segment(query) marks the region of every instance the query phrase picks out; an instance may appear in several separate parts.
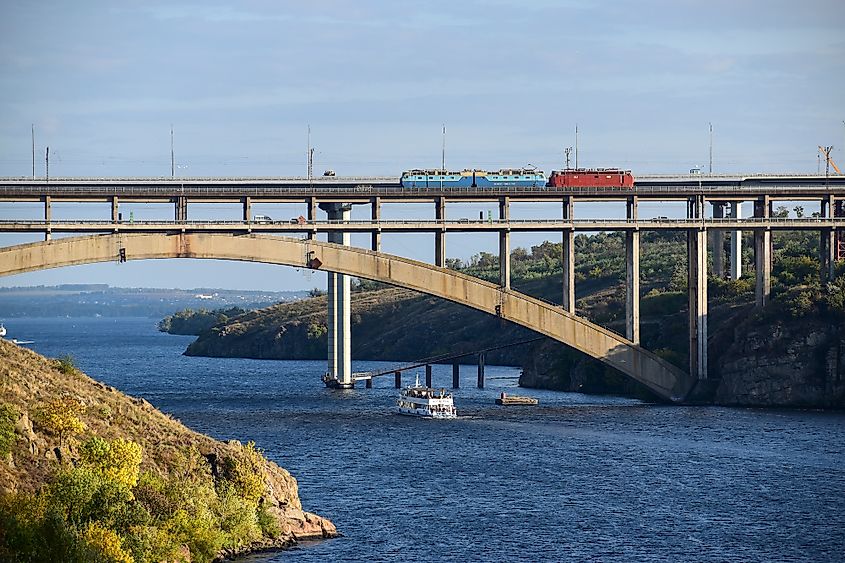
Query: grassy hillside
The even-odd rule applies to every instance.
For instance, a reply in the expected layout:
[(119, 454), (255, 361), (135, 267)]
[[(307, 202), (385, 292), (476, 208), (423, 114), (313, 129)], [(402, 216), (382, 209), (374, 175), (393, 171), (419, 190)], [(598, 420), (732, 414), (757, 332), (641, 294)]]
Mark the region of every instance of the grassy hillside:
[(334, 536), (334, 525), (320, 517), (302, 511), (295, 480), (287, 471), (266, 460), (254, 444), (243, 445), (236, 441), (220, 442), (191, 430), (142, 399), (133, 399), (80, 373), (69, 359), (51, 360), (0, 339), (0, 561), (209, 561), (219, 556), (268, 546), (284, 547), (302, 538)]

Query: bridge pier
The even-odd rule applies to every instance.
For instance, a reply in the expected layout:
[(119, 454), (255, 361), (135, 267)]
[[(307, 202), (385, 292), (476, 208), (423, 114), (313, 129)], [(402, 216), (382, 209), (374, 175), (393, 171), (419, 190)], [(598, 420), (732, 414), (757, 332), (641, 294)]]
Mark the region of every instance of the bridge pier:
[[(724, 260), (725, 256), (724, 247), (724, 231), (718, 228), (714, 228), (709, 231), (713, 265), (713, 275), (720, 279), (724, 278)], [(725, 202), (712, 202), (713, 214), (713, 219), (722, 219), (725, 215)]]
[[(735, 230), (731, 232), (730, 269), (730, 278), (737, 281), (742, 275), (742, 230)], [(742, 202), (736, 201), (732, 201), (730, 211), (730, 218), (735, 219), (742, 219)]]
[(175, 221), (180, 222), (187, 221), (188, 212), (187, 207), (187, 198), (184, 196), (178, 196), (174, 198), (175, 210)]
[(460, 386), (460, 365), (456, 360), (452, 366), (452, 387), (457, 390)]
[[(575, 281), (574, 228), (569, 228), (563, 229), (562, 236), (562, 274), (563, 278), (562, 305), (564, 310), (573, 314), (575, 313)], [(570, 221), (573, 219), (574, 209), (574, 203), (571, 196), (566, 196), (563, 201), (563, 221)]]
[[(316, 198), (312, 196), (306, 198), (306, 218), (309, 223), (317, 220), (317, 208), (318, 206)], [(306, 235), (307, 240), (311, 240), (316, 239), (316, 232), (312, 230), (309, 230)]]
[(113, 223), (118, 223), (120, 218), (119, 209), (119, 202), (117, 196), (112, 196), (110, 200), (111, 208), (111, 217)]
[[(327, 272), (327, 290), (328, 312), (327, 327), (328, 349), (328, 372), (333, 381), (333, 386), (340, 388), (352, 388), (354, 384), (351, 367), (351, 292), (349, 275)], [(350, 217), (351, 206), (339, 203), (326, 203), (319, 206), (326, 212), (330, 221), (348, 221)], [(328, 235), (328, 242), (346, 246), (350, 246), (350, 233), (341, 231), (330, 231)]]
[[(707, 355), (707, 342), (708, 338), (707, 323), (707, 231), (702, 227), (687, 230), (688, 260), (689, 333), (689, 340), (690, 344), (689, 353), (690, 375), (697, 380), (707, 379), (708, 374)], [(690, 198), (690, 212), (691, 218), (699, 219), (703, 216), (704, 199), (703, 195)]]
[(485, 384), (485, 354), (481, 352), (478, 356), (477, 386), (479, 389), (483, 389)]
[(395, 371), (394, 374), (394, 381), (395, 387), (396, 389), (400, 389), (402, 385), (401, 378), (401, 371)]
[[(771, 290), (772, 248), (770, 228), (759, 228), (754, 230), (756, 282), (755, 287), (755, 299), (757, 308), (767, 306), (770, 296)], [(764, 196), (755, 202), (754, 217), (768, 218), (771, 211), (769, 197)]]
[[(838, 234), (836, 229), (830, 228), (826, 228), (820, 230), (820, 242), (819, 246), (820, 254), (820, 278), (822, 282), (831, 281), (835, 278), (835, 267), (838, 256)], [(835, 216), (835, 202), (833, 196), (831, 195), (821, 200), (821, 217), (828, 218)]]
[[(381, 197), (373, 197), (371, 200), (371, 218), (373, 222), (380, 222), (381, 212)], [(371, 250), (377, 252), (381, 251), (381, 230), (374, 230), (371, 234)]]
[(243, 221), (249, 223), (251, 220), (252, 215), (251, 210), (251, 196), (244, 196), (242, 199), (242, 213)]
[[(434, 263), (436, 266), (445, 267), (446, 253), (446, 233), (444, 228), (441, 224), (435, 234), (435, 240)], [(435, 219), (439, 222), (445, 221), (445, 198), (441, 196), (435, 197)]]
[[(500, 285), (503, 289), (510, 290), (511, 253), (510, 248), (510, 231), (506, 227), (499, 231), (499, 257)], [(500, 198), (499, 203), (499, 218), (503, 221), (509, 221), (509, 208), (510, 198), (506, 196)]]
[(44, 206), (44, 217), (46, 225), (46, 229), (44, 235), (44, 240), (48, 241), (52, 239), (51, 227), (50, 226), (52, 213), (51, 206), (51, 196), (47, 195), (43, 196)]
[(432, 367), (429, 363), (425, 367), (425, 381), (426, 387), (432, 388)]
[[(640, 344), (640, 231), (636, 228), (625, 231), (626, 239), (626, 337), (636, 344)], [(637, 221), (637, 196), (628, 197), (627, 208), (627, 217), (629, 221)]]

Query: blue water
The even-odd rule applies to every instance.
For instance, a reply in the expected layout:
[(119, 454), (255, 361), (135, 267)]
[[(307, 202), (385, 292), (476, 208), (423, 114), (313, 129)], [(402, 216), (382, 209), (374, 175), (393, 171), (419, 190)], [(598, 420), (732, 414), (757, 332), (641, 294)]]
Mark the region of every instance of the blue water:
[[(466, 365), (455, 401), (461, 418), (453, 421), (433, 421), (391, 415), (396, 393), (392, 377), (381, 379), (373, 390), (329, 391), (319, 381), (324, 362), (191, 358), (180, 355), (192, 338), (157, 333), (154, 319), (14, 319), (8, 337), (36, 340), (32, 348), (50, 357), (72, 354), (83, 371), (132, 395), (140, 396), (197, 430), (224, 439), (253, 440), (299, 480), (303, 507), (330, 518), (344, 535), (336, 540), (310, 543), (290, 551), (251, 557), (244, 561), (383, 561), (399, 559), (433, 561), (841, 561), (845, 552), (845, 413), (655, 406), (633, 400), (537, 391), (523, 392), (540, 398), (539, 408), (503, 408), (492, 404), (499, 391), (516, 391), (517, 369), (487, 366), (487, 390), (474, 388), (475, 370)], [(435, 366), (434, 386), (451, 385), (451, 366)], [(383, 364), (356, 362), (356, 370)]]

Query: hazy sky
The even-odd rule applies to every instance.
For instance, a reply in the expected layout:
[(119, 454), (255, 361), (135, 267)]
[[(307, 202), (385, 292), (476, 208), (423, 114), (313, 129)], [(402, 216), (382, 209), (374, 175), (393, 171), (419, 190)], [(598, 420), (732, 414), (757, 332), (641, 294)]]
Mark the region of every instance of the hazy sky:
[[(574, 125), (579, 124), (579, 165), (624, 166), (638, 172), (682, 172), (708, 161), (708, 121), (714, 124), (714, 171), (816, 171), (816, 145), (833, 143), (835, 159), (845, 164), (845, 33), (845, 1), (644, 0), (633, 2), (477, 0), (453, 1), (171, 2), (3, 2), (0, 8), (0, 176), (21, 176), (31, 174), (30, 126), (36, 125), (37, 173), (42, 175), (44, 146), (51, 146), (51, 175), (86, 176), (167, 175), (170, 170), (170, 124), (175, 128), (178, 175), (304, 175), (307, 124), (311, 124), (317, 171), (331, 167), (341, 174), (397, 174), (403, 169), (439, 164), (442, 122), (447, 126), (447, 161), (453, 168), (534, 164), (547, 171), (562, 164), (562, 148), (574, 144)], [(310, 287), (314, 282), (288, 268), (174, 261), (155, 264), (99, 265), (31, 274), (0, 280), (3, 285), (95, 281), (116, 285), (219, 286), (271, 289)], [(387, 242), (387, 250), (430, 256), (416, 238)], [(481, 248), (492, 249), (492, 241), (451, 244), (451, 256), (465, 257)]]

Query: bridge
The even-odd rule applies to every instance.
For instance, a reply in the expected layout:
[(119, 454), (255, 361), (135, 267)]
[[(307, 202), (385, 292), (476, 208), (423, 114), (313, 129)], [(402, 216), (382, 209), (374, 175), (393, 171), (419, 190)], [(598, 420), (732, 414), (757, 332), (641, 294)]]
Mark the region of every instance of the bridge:
[[(41, 219), (0, 219), (0, 233), (44, 233), (45, 241), (0, 249), (0, 276), (46, 268), (105, 261), (184, 257), (252, 261), (322, 269), (328, 272), (329, 379), (336, 387), (354, 386), (350, 349), (350, 276), (385, 282), (455, 301), (522, 325), (571, 346), (625, 373), (669, 401), (683, 401), (698, 384), (707, 380), (707, 291), (708, 241), (712, 247), (712, 266), (718, 275), (724, 274), (724, 232), (731, 233), (730, 276), (740, 276), (741, 231), (751, 230), (754, 234), (757, 306), (765, 306), (771, 293), (771, 232), (779, 230), (814, 230), (820, 233), (821, 276), (832, 277), (836, 260), (845, 256), (845, 178), (810, 175), (763, 175), (729, 176), (694, 175), (639, 177), (633, 189), (591, 188), (504, 187), (491, 189), (439, 187), (403, 189), (397, 178), (337, 177), (301, 178), (271, 178), (0, 179), (0, 203), (36, 202), (44, 207)], [(639, 251), (641, 230), (673, 230), (687, 233), (690, 363), (686, 373), (639, 346)], [(626, 265), (626, 329), (624, 337), (575, 315), (574, 235), (578, 231), (625, 231)], [(512, 290), (510, 282), (510, 236), (513, 232), (561, 232), (563, 271), (561, 305), (550, 304)], [(491, 284), (445, 268), (447, 232), (496, 232), (499, 238), (500, 283)], [(381, 253), (381, 234), (397, 232), (433, 233), (434, 265)], [(111, 213), (96, 220), (53, 220), (51, 209), (54, 202), (109, 203)], [(139, 202), (172, 204), (174, 220), (126, 221), (119, 205)], [(241, 207), (241, 220), (231, 221), (190, 219), (189, 205), (200, 203), (234, 203)], [(382, 220), (382, 203), (431, 203), (434, 217), (422, 220)], [(446, 203), (495, 201), (499, 212), (495, 219), (446, 218)], [(520, 220), (510, 218), (511, 202), (543, 202), (560, 205), (561, 219)], [(625, 204), (625, 216), (597, 219), (575, 218), (575, 203), (614, 200)], [(253, 216), (251, 209), (256, 203), (297, 203), (305, 205), (304, 215), (280, 222)], [(639, 218), (638, 209), (641, 201), (686, 202), (685, 218)], [(820, 207), (813, 217), (787, 218), (773, 216), (773, 205), (780, 201), (808, 201)], [(350, 233), (370, 233), (371, 250), (350, 247)], [(369, 205), (369, 220), (350, 220), (353, 205)], [(74, 233), (82, 236), (52, 239), (53, 233)], [(751, 205), (751, 217), (742, 217), (742, 205)], [(329, 243), (315, 240), (323, 232)]]

